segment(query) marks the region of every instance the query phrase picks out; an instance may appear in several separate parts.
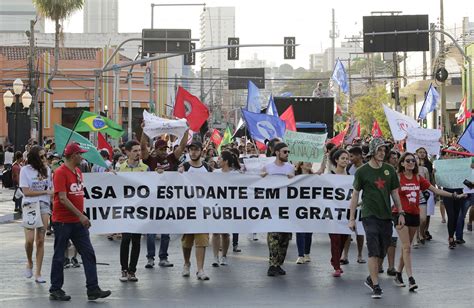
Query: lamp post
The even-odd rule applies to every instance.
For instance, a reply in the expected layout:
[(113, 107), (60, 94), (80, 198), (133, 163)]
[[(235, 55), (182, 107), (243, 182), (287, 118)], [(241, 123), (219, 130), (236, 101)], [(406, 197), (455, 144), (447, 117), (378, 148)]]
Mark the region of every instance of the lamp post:
[[(7, 114), (9, 113), (13, 114), (13, 118), (14, 126), (13, 133), (14, 151), (19, 150), (19, 118), (20, 114), (26, 114), (26, 111), (20, 111), (20, 96), (23, 91), (23, 83), (20, 79), (16, 79), (13, 84), (13, 93), (9, 90), (6, 91), (3, 96), (3, 101), (5, 106), (7, 110)], [(25, 91), (22, 96), (22, 103), (23, 109), (27, 110), (30, 106), (32, 101), (32, 97), (28, 91)], [(15, 97), (15, 104), (13, 108), (12, 107), (14, 99)]]

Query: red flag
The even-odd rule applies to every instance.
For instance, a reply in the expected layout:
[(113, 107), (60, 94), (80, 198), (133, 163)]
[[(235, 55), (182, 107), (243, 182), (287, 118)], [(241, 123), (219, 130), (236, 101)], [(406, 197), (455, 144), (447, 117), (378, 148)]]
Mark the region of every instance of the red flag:
[(214, 129), (212, 133), (210, 138), (213, 143), (217, 146), (219, 146), (222, 140), (222, 138), (218, 130), (216, 129)]
[(332, 143), (336, 146), (340, 146), (343, 142), (348, 131), (350, 122), (348, 121), (344, 130), (337, 135), (331, 139), (330, 139), (325, 143)]
[(459, 110), (457, 114), (456, 113), (457, 123), (459, 125), (463, 123), (468, 119), (470, 119), (472, 114), (471, 113), (467, 108), (467, 101), (466, 96), (464, 97)]
[(209, 117), (209, 111), (207, 107), (195, 96), (191, 94), (182, 87), (178, 87), (174, 109), (173, 115), (178, 118), (186, 118), (188, 122), (190, 129), (195, 132), (199, 132), (201, 127), (204, 123)]
[(372, 130), (371, 133), (374, 138), (381, 137), (382, 137), (382, 133), (379, 125), (376, 119), (373, 124)]
[(280, 119), (284, 121), (286, 125), (286, 129), (292, 131), (296, 131), (296, 124), (294, 114), (293, 106), (291, 105), (281, 114)]
[(265, 151), (267, 147), (266, 145), (258, 141), (255, 141), (255, 143), (257, 147), (258, 150), (261, 151)]
[(113, 157), (113, 149), (111, 145), (107, 142), (103, 135), (99, 132), (98, 135), (98, 146), (99, 150), (102, 149), (106, 149), (109, 153), (109, 158), (112, 159)]
[(341, 116), (342, 116), (342, 111), (338, 104), (336, 104), (336, 110), (335, 114)]

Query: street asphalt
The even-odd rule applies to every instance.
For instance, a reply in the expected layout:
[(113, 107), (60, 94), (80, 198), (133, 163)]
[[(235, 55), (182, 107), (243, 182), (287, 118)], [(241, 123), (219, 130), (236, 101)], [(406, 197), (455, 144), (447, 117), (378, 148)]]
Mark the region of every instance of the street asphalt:
[[(410, 293), (408, 289), (395, 286), (391, 277), (381, 273), (381, 286), (385, 292), (380, 300), (371, 299), (369, 289), (362, 284), (368, 273), (367, 265), (356, 263), (356, 244), (352, 242), (348, 265), (343, 266), (344, 274), (339, 279), (331, 276), (329, 237), (325, 234), (314, 234), (311, 256), (313, 262), (302, 265), (295, 264), (297, 253), (295, 239), (291, 241), (285, 265), (287, 276), (271, 277), (266, 276), (268, 251), (265, 234), (258, 234), (258, 241), (252, 241), (247, 234), (240, 234), (241, 253), (228, 253), (229, 266), (212, 268), (212, 248), (208, 247), (205, 269), (211, 281), (198, 281), (193, 274), (188, 278), (181, 277), (183, 262), (178, 235), (173, 235), (169, 250), (169, 260), (176, 265), (170, 268), (145, 269), (146, 259), (146, 239), (142, 238), (141, 253), (137, 273), (138, 283), (120, 283), (119, 240), (110, 241), (103, 235), (92, 235), (92, 241), (97, 255), (99, 282), (102, 289), (111, 289), (112, 295), (108, 298), (91, 303), (87, 301), (83, 268), (65, 269), (65, 284), (63, 289), (73, 298), (70, 302), (52, 302), (48, 299), (49, 277), (54, 237), (46, 238), (43, 276), (48, 283), (38, 284), (24, 277), (25, 260), (23, 228), (12, 214), (13, 204), (8, 199), (9, 191), (0, 189), (0, 257), (0, 307), (135, 307), (332, 307), (474, 307), (474, 237), (472, 232), (466, 232), (464, 238), (467, 242), (453, 250), (448, 249), (446, 224), (442, 224), (438, 213), (432, 219), (431, 232), (434, 240), (413, 251), (414, 276), (419, 286), (418, 292)], [(191, 272), (195, 273), (195, 263), (193, 255)], [(158, 239), (156, 244), (158, 252), (159, 244)]]

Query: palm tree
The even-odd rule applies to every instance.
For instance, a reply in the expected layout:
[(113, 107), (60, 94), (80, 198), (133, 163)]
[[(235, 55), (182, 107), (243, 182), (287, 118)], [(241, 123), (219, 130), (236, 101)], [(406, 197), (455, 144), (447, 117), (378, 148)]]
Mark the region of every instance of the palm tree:
[(56, 75), (58, 69), (59, 55), (59, 46), (60, 38), (62, 35), (62, 27), (60, 23), (65, 19), (69, 17), (73, 13), (78, 10), (82, 9), (84, 4), (84, 0), (32, 0), (34, 5), (38, 11), (40, 15), (41, 15), (54, 21), (55, 23), (55, 38), (54, 57), (54, 61), (53, 70), (47, 81), (45, 92), (52, 94), (54, 93), (50, 85), (50, 83)]

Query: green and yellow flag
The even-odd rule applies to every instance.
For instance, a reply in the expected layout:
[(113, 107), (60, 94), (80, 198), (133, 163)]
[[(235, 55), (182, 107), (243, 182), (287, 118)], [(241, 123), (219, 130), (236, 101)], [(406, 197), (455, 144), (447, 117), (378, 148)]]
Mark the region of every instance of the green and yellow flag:
[(232, 142), (232, 133), (229, 127), (227, 127), (225, 131), (224, 135), (220, 144), (218, 148), (218, 152), (220, 155), (221, 151), (221, 147)]
[(124, 133), (122, 126), (111, 120), (106, 117), (101, 116), (95, 113), (83, 111), (80, 118), (75, 126), (74, 131), (81, 132), (101, 132), (106, 133), (113, 138), (117, 138), (121, 137)]

